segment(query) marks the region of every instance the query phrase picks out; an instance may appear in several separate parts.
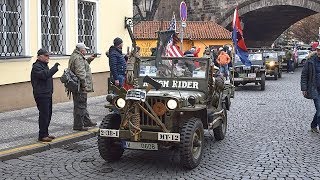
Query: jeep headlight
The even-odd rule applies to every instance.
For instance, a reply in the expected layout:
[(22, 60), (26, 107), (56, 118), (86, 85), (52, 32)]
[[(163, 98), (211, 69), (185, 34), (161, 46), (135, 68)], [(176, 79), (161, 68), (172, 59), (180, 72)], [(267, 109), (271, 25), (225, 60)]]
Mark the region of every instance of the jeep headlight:
[(117, 99), (115, 104), (117, 108), (121, 109), (125, 107), (126, 103), (124, 99), (123, 98), (119, 98)]
[(274, 61), (270, 61), (269, 64), (271, 66), (275, 66), (275, 62)]
[(167, 105), (168, 109), (173, 110), (176, 108), (177, 108), (178, 104), (176, 100), (172, 99), (171, 99), (167, 101)]

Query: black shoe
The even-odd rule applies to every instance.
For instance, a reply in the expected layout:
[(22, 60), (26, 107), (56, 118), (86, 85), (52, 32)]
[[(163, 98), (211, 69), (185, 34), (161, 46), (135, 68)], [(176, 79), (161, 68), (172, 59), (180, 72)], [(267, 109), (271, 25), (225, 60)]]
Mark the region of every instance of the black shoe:
[(88, 131), (89, 128), (87, 127), (81, 127), (79, 128), (73, 128), (73, 130), (80, 131)]
[(94, 127), (98, 124), (94, 122), (90, 122), (90, 124), (87, 124), (83, 126), (85, 127)]

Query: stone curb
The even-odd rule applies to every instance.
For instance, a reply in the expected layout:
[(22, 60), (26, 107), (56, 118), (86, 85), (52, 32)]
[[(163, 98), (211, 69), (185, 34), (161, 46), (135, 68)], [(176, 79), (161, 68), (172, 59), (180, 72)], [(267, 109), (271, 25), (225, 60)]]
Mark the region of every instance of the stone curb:
[(44, 142), (39, 142), (21, 146), (3, 150), (0, 151), (0, 161), (4, 161), (17, 158), (19, 157), (28, 155), (60, 147), (64, 145), (80, 141), (91, 138), (95, 136), (97, 136), (99, 128), (94, 128), (87, 131), (73, 133), (66, 135), (58, 137), (51, 142), (46, 143)]

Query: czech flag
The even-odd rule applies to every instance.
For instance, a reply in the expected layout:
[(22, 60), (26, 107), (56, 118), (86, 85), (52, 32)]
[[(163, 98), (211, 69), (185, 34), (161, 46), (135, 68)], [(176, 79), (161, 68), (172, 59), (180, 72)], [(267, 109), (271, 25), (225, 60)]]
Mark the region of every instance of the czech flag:
[(234, 45), (235, 50), (235, 54), (236, 58), (234, 59), (240, 59), (243, 64), (247, 66), (251, 66), (251, 62), (248, 58), (248, 52), (243, 36), (243, 32), (241, 27), (241, 23), (239, 18), (238, 9), (236, 8), (234, 13), (233, 24), (232, 40)]

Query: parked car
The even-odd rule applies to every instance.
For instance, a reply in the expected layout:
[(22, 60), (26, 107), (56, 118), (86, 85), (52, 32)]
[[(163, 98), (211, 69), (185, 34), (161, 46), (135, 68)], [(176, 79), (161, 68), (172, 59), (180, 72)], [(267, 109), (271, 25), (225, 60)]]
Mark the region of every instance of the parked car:
[(310, 50), (297, 50), (298, 58), (298, 65), (303, 66), (304, 62), (305, 63), (307, 55), (308, 56), (310, 52)]

